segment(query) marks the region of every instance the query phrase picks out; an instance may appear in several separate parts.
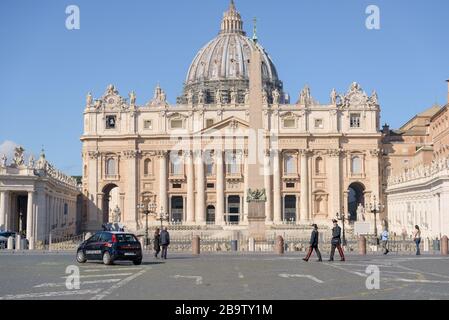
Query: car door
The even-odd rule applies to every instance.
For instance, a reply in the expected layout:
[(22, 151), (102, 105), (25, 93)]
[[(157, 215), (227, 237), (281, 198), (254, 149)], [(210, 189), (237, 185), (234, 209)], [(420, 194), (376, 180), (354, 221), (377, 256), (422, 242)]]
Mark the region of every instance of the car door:
[(87, 259), (96, 259), (96, 249), (99, 238), (99, 233), (95, 234), (87, 240), (85, 247), (85, 252)]

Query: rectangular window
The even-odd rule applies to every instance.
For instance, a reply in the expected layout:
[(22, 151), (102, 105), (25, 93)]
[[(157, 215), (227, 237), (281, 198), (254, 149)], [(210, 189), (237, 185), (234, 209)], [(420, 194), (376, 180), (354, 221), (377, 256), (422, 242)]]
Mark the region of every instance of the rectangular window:
[(209, 189), (213, 189), (215, 187), (214, 183), (207, 183), (207, 188)]
[(151, 130), (152, 130), (152, 120), (145, 120), (144, 123), (144, 129)]
[(182, 129), (183, 127), (183, 120), (171, 120), (171, 128), (174, 129)]
[(294, 128), (296, 127), (296, 123), (295, 119), (284, 119), (283, 124), (284, 128)]
[(108, 115), (110, 116), (106, 116), (106, 129), (115, 129), (116, 127), (116, 116), (114, 115)]
[(207, 119), (206, 122), (206, 127), (208, 128), (212, 126), (213, 126), (214, 122), (214, 119)]
[(182, 187), (182, 185), (180, 184), (173, 184), (172, 187), (174, 189), (181, 189)]
[(322, 129), (324, 128), (323, 121), (322, 119), (315, 119), (315, 128), (318, 129)]
[(295, 183), (286, 183), (286, 188), (295, 188)]
[(361, 115), (358, 113), (354, 113), (350, 115), (350, 127), (353, 128), (360, 128), (361, 126)]

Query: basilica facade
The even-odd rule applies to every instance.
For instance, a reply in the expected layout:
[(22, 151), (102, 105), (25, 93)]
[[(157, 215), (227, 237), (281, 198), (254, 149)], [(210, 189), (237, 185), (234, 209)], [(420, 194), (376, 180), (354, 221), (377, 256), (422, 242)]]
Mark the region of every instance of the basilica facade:
[[(178, 97), (175, 104), (169, 104), (164, 90), (157, 85), (153, 99), (144, 104), (137, 104), (136, 94), (132, 91), (126, 98), (120, 95), (116, 87), (111, 84), (97, 100), (88, 93), (84, 114), (84, 130), (82, 138), (84, 213), (83, 221), (85, 230), (97, 230), (103, 223), (118, 220), (130, 230), (142, 230), (145, 226), (145, 214), (137, 208), (141, 204), (153, 203), (157, 214), (164, 213), (172, 223), (201, 228), (232, 229), (245, 230), (251, 222), (250, 202), (256, 196), (263, 205), (263, 218), (266, 229), (308, 225), (315, 223), (328, 226), (331, 219), (345, 212), (350, 220), (373, 219), (369, 213), (361, 215), (360, 207), (367, 207), (374, 197), (382, 200), (382, 134), (380, 130), (380, 109), (376, 92), (368, 96), (357, 82), (350, 84), (347, 92), (341, 93), (332, 90), (327, 103), (320, 103), (314, 99), (308, 86), (301, 90), (298, 98), (292, 101), (284, 89), (272, 59), (261, 45), (255, 32), (251, 38), (243, 31), (243, 21), (232, 0), (229, 9), (224, 13), (219, 34), (198, 52), (188, 70), (182, 95)], [(150, 224), (158, 224), (157, 216), (150, 215)], [(260, 67), (254, 67), (255, 59), (260, 62)], [(250, 189), (255, 185), (260, 186), (256, 192)], [(259, 170), (251, 169), (255, 164)]]

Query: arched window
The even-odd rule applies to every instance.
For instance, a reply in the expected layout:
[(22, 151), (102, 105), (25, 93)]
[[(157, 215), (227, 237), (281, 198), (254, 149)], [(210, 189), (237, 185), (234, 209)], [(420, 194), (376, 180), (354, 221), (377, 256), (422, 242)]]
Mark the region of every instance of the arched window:
[(152, 163), (151, 159), (146, 159), (144, 162), (144, 175), (151, 175), (153, 172)]
[(171, 170), (173, 175), (182, 175), (183, 173), (183, 169), (182, 158), (180, 154), (181, 153), (172, 153), (170, 154), (171, 166)]
[(324, 163), (323, 158), (319, 157), (318, 156), (315, 160), (315, 169), (316, 175), (320, 175), (324, 173)]
[(296, 163), (295, 158), (294, 156), (290, 154), (286, 154), (284, 157), (284, 173), (287, 175), (293, 175), (297, 173), (296, 170)]
[(354, 156), (353, 158), (352, 156), (351, 167), (352, 174), (361, 174), (362, 172), (362, 162), (360, 156)]
[(110, 158), (106, 160), (106, 175), (110, 176), (112, 175), (116, 175), (116, 160), (114, 158)]

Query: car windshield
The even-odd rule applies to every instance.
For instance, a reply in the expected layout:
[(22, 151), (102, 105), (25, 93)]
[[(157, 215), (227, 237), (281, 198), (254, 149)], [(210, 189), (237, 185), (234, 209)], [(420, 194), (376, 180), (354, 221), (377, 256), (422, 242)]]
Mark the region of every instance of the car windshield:
[(135, 236), (131, 234), (116, 234), (117, 241), (120, 242), (137, 242), (137, 240)]

